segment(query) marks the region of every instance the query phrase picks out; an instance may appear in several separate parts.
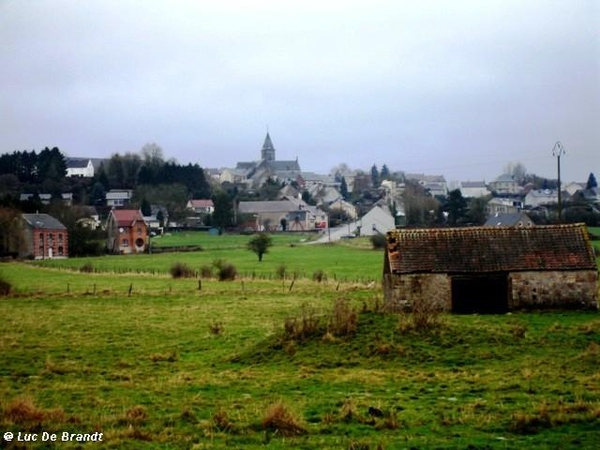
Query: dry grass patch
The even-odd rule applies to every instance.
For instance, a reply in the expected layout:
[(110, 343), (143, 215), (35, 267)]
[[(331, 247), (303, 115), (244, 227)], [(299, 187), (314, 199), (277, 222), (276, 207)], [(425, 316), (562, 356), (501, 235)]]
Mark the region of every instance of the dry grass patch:
[(265, 430), (269, 431), (281, 436), (286, 437), (298, 436), (306, 433), (307, 431), (305, 427), (292, 411), (282, 402), (278, 402), (269, 406), (266, 411), (262, 421), (262, 425)]
[(150, 355), (149, 358), (152, 362), (174, 362), (178, 361), (179, 357), (178, 353), (175, 351), (168, 351), (170, 352), (160, 353), (155, 353)]
[(36, 406), (31, 398), (18, 398), (13, 400), (3, 409), (1, 423), (6, 426), (15, 425), (22, 427), (26, 430), (31, 430), (46, 427), (51, 424), (64, 423), (67, 418), (62, 408), (58, 408), (50, 410), (43, 409)]

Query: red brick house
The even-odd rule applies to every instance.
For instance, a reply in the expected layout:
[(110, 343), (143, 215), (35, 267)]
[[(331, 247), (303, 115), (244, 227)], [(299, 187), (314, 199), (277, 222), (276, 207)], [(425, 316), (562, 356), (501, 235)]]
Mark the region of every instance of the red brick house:
[(109, 214), (106, 227), (108, 237), (107, 240), (107, 248), (109, 252), (120, 254), (143, 253), (147, 250), (148, 244), (148, 227), (144, 220), (140, 210), (118, 209), (112, 209)]
[(384, 293), (386, 305), (391, 310), (409, 308), (419, 303), (441, 310), (459, 313), (499, 313), (520, 309), (568, 308), (597, 308), (598, 271), (593, 250), (584, 224), (528, 227), (482, 227), (431, 229), (407, 229), (390, 231), (387, 235), (387, 245), (384, 262)]
[(22, 214), (24, 225), (24, 237), (25, 243), (19, 254), (20, 257), (32, 257), (36, 259), (57, 258), (64, 258), (68, 257), (68, 231), (66, 227), (55, 218), (47, 214)]

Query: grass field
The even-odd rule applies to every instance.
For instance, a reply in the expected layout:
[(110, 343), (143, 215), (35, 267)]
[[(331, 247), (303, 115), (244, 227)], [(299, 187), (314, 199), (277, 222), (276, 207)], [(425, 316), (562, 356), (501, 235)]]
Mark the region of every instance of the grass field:
[[(191, 253), (74, 259), (40, 264), (0, 264), (0, 276), (14, 285), (13, 295), (1, 297), (0, 344), (0, 431), (104, 433), (102, 448), (396, 449), (405, 448), (510, 449), (598, 448), (600, 419), (600, 317), (595, 313), (557, 312), (487, 316), (442, 316), (439, 324), (426, 331), (413, 329), (409, 317), (380, 313), (381, 295), (379, 283), (369, 283), (369, 274), (379, 278), (384, 254), (352, 244), (329, 246), (289, 246), (295, 242), (279, 242), (261, 263), (241, 244)], [(172, 260), (184, 260), (197, 267), (220, 257), (248, 270), (275, 271), (279, 263), (311, 273), (311, 265), (330, 270), (324, 262), (340, 261), (326, 282), (313, 282), (310, 276), (280, 280), (253, 277), (227, 282), (205, 279), (173, 279), (167, 274)], [(333, 304), (351, 306), (357, 325), (346, 334), (338, 330), (335, 318), (344, 315)], [(315, 324), (313, 332), (303, 336), (291, 334), (289, 324)], [(86, 262), (98, 270), (92, 274), (77, 271)], [(57, 443), (55, 448), (79, 448), (76, 443)], [(359, 270), (364, 278), (350, 275)], [(349, 281), (339, 282), (344, 273)]]
[(244, 278), (275, 278), (283, 266), (289, 277), (312, 279), (315, 272), (322, 271), (330, 281), (346, 281), (359, 282), (380, 281), (382, 277), (383, 252), (372, 250), (367, 238), (351, 240), (334, 246), (326, 245), (302, 245), (308, 236), (284, 235), (273, 235), (274, 245), (264, 257), (263, 262), (259, 262), (257, 256), (245, 248), (251, 236), (230, 235), (218, 236), (211, 236), (206, 233), (198, 233), (186, 234), (182, 233), (158, 238), (159, 242), (166, 242), (166, 246), (192, 245), (201, 247), (205, 250), (193, 252), (114, 256), (57, 260), (48, 260), (37, 263), (47, 267), (78, 270), (84, 265), (89, 263), (98, 272), (147, 272), (159, 274), (168, 274), (172, 265), (178, 262), (186, 264), (196, 271), (206, 266), (212, 266), (215, 260), (222, 260), (234, 263), (240, 276)]

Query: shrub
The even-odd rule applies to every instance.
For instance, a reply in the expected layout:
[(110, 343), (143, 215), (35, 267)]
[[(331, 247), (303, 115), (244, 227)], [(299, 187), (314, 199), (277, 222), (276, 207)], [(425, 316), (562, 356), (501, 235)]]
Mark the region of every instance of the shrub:
[(399, 327), (400, 331), (406, 331), (411, 330), (419, 332), (422, 331), (429, 331), (441, 328), (443, 325), (441, 311), (438, 305), (430, 301), (421, 301), (413, 303), (408, 314), (403, 314), (400, 316)]
[(219, 258), (213, 260), (212, 265), (218, 270), (222, 268), (226, 263), (225, 260)]
[(285, 264), (281, 264), (277, 267), (276, 272), (276, 274), (278, 279), (285, 279), (286, 275), (286, 268)]
[(207, 279), (212, 278), (212, 269), (210, 266), (206, 265), (205, 265), (200, 268), (200, 273), (202, 278), (206, 278)]
[(352, 308), (348, 300), (342, 298), (335, 300), (329, 320), (328, 330), (334, 335), (344, 337), (354, 334), (358, 325), (358, 313), (356, 309)]
[(90, 264), (89, 262), (80, 267), (80, 272), (85, 273), (90, 273), (94, 272), (94, 269), (91, 263)]
[(321, 319), (317, 314), (315, 309), (303, 303), (299, 317), (286, 317), (284, 324), (284, 338), (288, 340), (304, 340), (319, 335), (321, 331)]
[(237, 275), (237, 271), (236, 267), (232, 264), (227, 263), (223, 265), (218, 269), (218, 277), (219, 281), (234, 281)]
[(313, 273), (313, 281), (315, 281), (321, 283), (322, 281), (326, 281), (326, 276), (323, 270), (322, 269), (318, 269), (314, 272)]
[(11, 291), (12, 287), (10, 283), (2, 278), (0, 278), (0, 295), (5, 296), (9, 295)]
[(170, 273), (173, 278), (192, 278), (196, 276), (196, 272), (190, 267), (184, 263), (174, 263), (170, 269)]
[(265, 430), (273, 432), (284, 437), (289, 437), (301, 435), (306, 433), (306, 428), (302, 425), (300, 421), (282, 402), (278, 402), (269, 406), (262, 421), (262, 425)]
[(259, 262), (261, 262), (264, 254), (268, 253), (268, 248), (273, 245), (271, 237), (265, 233), (261, 233), (254, 237), (248, 242), (247, 247), (250, 251), (254, 252), (258, 257)]
[(370, 239), (373, 249), (384, 249), (386, 245), (386, 236), (381, 234), (375, 234), (370, 237)]

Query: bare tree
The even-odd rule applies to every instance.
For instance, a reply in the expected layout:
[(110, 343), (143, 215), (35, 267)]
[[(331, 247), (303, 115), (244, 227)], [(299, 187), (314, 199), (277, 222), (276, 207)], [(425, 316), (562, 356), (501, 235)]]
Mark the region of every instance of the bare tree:
[(141, 152), (142, 157), (144, 164), (152, 166), (160, 166), (164, 164), (164, 153), (161, 147), (155, 143), (147, 143), (142, 147)]
[(519, 184), (523, 184), (525, 180), (527, 174), (527, 170), (523, 164), (519, 162), (515, 163), (511, 162), (504, 166), (504, 173), (510, 174)]

